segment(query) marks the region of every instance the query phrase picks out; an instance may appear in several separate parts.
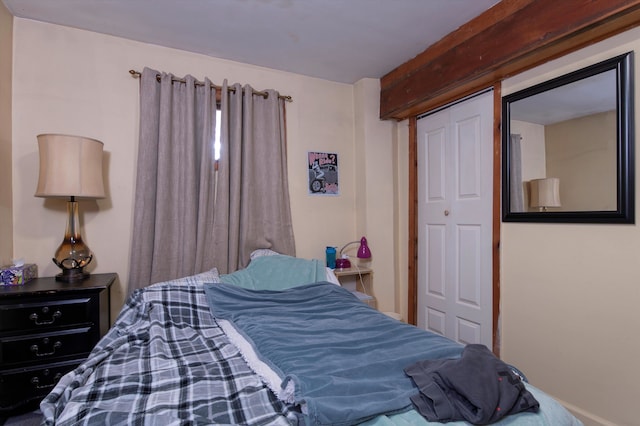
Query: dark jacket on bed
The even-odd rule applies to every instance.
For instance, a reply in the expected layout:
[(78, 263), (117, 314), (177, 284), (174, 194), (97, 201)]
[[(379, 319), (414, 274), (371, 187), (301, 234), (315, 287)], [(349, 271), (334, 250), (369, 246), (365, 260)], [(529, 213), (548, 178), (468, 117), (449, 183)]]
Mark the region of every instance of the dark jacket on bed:
[(434, 360), (422, 360), (406, 368), (405, 372), (413, 379), (419, 390), (411, 399), (419, 413), (428, 420), (444, 422), (460, 420), (464, 420), (473, 424), (481, 425), (493, 423), (508, 415), (524, 411), (537, 411), (539, 404), (520, 379), (509, 366), (497, 358), (483, 345), (473, 344), (466, 346), (459, 359)]

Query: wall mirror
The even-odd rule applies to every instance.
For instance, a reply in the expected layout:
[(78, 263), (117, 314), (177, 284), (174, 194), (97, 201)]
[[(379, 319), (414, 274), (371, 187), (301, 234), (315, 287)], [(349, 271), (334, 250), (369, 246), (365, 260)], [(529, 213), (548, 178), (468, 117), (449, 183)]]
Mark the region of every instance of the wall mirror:
[(504, 222), (634, 223), (634, 160), (633, 101), (633, 52), (625, 54), (502, 97), (502, 214)]

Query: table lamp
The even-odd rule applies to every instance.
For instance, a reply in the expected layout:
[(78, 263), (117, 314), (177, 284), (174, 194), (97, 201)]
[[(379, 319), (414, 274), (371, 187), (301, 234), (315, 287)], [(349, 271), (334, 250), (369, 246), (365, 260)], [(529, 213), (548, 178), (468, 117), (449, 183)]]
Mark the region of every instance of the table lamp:
[(357, 257), (361, 259), (368, 259), (372, 257), (371, 252), (366, 239), (364, 236), (358, 241), (353, 241), (346, 244), (341, 248), (340, 253), (340, 258), (336, 260), (336, 269), (346, 269), (351, 267), (351, 264), (348, 258), (344, 253), (344, 250), (349, 246), (353, 244), (360, 243), (357, 253)]
[(39, 151), (39, 177), (35, 196), (47, 198), (68, 198), (67, 207), (68, 218), (63, 241), (56, 251), (53, 261), (63, 271), (55, 277), (57, 281), (76, 282), (88, 278), (89, 273), (82, 271), (92, 260), (93, 254), (87, 245), (83, 242), (80, 232), (79, 224), (78, 203), (75, 198), (86, 199), (97, 199), (105, 197), (102, 169), (103, 143), (98, 140), (77, 136), (58, 134), (42, 134), (37, 136)]
[(546, 212), (549, 207), (561, 207), (559, 187), (559, 178), (544, 178), (540, 179), (535, 179), (530, 181), (530, 206), (533, 208), (538, 208), (540, 212)]

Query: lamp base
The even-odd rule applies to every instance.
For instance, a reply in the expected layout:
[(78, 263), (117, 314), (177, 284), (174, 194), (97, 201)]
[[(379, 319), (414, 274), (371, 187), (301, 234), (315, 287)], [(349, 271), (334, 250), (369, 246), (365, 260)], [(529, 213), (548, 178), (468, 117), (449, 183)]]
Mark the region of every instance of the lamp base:
[(336, 259), (336, 269), (347, 269), (351, 267), (351, 264), (348, 258), (338, 258), (340, 259)]
[(83, 241), (78, 228), (79, 225), (78, 204), (75, 199), (72, 195), (67, 203), (68, 219), (64, 239), (56, 251), (55, 256), (52, 260), (63, 271), (55, 277), (57, 281), (68, 282), (78, 282), (89, 278), (89, 273), (83, 272), (83, 268), (89, 264), (92, 260), (93, 256), (89, 248)]
[(91, 275), (87, 272), (83, 272), (82, 268), (76, 268), (74, 269), (63, 269), (61, 273), (55, 276), (56, 281), (68, 282), (70, 283), (82, 281), (88, 278)]

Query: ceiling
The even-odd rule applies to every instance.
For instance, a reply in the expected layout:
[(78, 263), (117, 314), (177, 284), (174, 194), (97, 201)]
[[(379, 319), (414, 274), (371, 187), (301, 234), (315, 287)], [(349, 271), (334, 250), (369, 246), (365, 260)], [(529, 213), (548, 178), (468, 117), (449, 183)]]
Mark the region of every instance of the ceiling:
[(73, 27), (259, 66), (350, 84), (362, 78), (379, 78), (414, 57), (447, 34), (500, 1), (496, 0), (2, 0), (13, 16)]
[(548, 125), (594, 114), (617, 110), (617, 71), (613, 69), (557, 87), (523, 98), (511, 103), (509, 107), (511, 119), (544, 125)]

